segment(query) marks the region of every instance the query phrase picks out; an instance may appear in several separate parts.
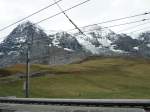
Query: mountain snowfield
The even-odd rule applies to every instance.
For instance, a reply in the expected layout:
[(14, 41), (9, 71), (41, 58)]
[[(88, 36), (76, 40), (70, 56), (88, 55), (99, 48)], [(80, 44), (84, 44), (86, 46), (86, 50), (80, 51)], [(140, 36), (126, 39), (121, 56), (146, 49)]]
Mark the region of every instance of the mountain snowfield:
[(27, 46), (27, 42), (29, 42), (31, 50), (31, 58), (33, 63), (55, 64), (62, 64), (71, 63), (78, 60), (81, 60), (88, 56), (95, 55), (111, 56), (118, 55), (116, 56), (121, 55), (140, 56), (149, 57), (150, 55), (150, 32), (145, 32), (139, 35), (140, 36), (136, 39), (135, 39), (125, 34), (117, 34), (109, 29), (104, 29), (97, 25), (88, 27), (85, 27), (81, 29), (84, 33), (85, 34), (81, 34), (77, 32), (72, 33), (62, 32), (51, 33), (49, 34), (45, 33), (43, 29), (39, 26), (35, 25), (28, 21), (19, 25), (1, 42), (0, 47), (0, 66), (7, 66), (18, 63), (25, 63), (25, 57)]
[[(114, 37), (111, 41), (111, 36), (113, 37), (114, 35), (116, 38), (116, 34), (110, 30), (108, 29), (101, 29), (101, 27), (97, 25), (93, 26), (87, 28), (83, 28), (82, 31), (85, 32), (85, 35), (77, 35), (76, 38), (79, 42), (79, 43), (85, 47), (85, 49), (89, 50), (92, 54), (99, 54), (103, 51), (104, 51), (105, 48), (108, 48), (110, 50), (118, 52), (116, 51), (118, 50), (115, 50), (111, 44), (112, 44), (112, 40), (113, 42), (115, 38)], [(108, 38), (109, 36), (110, 38)]]

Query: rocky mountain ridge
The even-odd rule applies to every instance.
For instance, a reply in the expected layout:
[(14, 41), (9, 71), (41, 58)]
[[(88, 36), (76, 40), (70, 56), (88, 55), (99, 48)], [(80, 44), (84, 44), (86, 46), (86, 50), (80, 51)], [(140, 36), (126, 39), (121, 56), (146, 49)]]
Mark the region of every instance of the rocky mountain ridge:
[(38, 26), (28, 21), (17, 26), (3, 41), (0, 45), (0, 67), (7, 66), (18, 63), (25, 63), (27, 46), (28, 45), (30, 46), (31, 56), (31, 62), (34, 63), (51, 64), (49, 65), (56, 64), (62, 64), (71, 63), (78, 60), (82, 60), (84, 58), (88, 56), (95, 55), (112, 56), (117, 55), (130, 55), (148, 57), (150, 56), (150, 32), (145, 32), (140, 35), (137, 39), (134, 39), (128, 35), (124, 34), (117, 34), (114, 32), (108, 29), (103, 29), (99, 26), (96, 25), (91, 27), (83, 28), (82, 31), (86, 34), (84, 35), (83, 35), (79, 33), (75, 33), (59, 32), (51, 34), (47, 34)]

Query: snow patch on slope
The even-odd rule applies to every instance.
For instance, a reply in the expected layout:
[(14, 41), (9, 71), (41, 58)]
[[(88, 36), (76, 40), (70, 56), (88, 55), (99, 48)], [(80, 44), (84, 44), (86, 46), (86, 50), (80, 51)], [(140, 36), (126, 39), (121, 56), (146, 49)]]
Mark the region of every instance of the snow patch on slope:
[(84, 36), (80, 35), (76, 38), (80, 44), (88, 51), (90, 51), (94, 54), (98, 54), (99, 53), (98, 50), (100, 48), (97, 48), (88, 41), (84, 39)]

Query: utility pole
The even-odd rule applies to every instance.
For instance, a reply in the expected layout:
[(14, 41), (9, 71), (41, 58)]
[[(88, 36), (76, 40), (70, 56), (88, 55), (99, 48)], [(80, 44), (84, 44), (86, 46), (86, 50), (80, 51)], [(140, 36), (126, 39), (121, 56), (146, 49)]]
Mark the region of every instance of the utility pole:
[(27, 45), (26, 58), (26, 78), (25, 91), (25, 97), (28, 98), (29, 96), (29, 84), (30, 70), (30, 45), (29, 41), (27, 41)]
[(28, 98), (29, 98), (30, 93), (29, 95), (30, 89), (30, 79), (29, 81), (30, 75), (30, 59), (31, 47), (33, 43), (33, 35), (34, 31), (32, 27), (32, 25), (29, 25), (27, 28), (27, 34), (26, 32), (27, 37), (26, 40), (27, 38), (26, 42), (27, 46), (26, 53), (26, 72), (25, 87), (25, 97)]

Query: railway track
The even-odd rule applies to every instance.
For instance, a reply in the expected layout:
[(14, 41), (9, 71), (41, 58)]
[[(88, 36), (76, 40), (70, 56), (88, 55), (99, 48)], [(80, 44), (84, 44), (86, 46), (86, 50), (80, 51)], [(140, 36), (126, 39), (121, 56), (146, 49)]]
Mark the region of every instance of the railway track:
[(150, 99), (48, 99), (32, 98), (0, 98), (0, 103), (4, 103), (17, 104), (28, 104), (45, 105), (62, 105), (83, 106), (81, 105), (86, 106), (94, 106), (111, 107), (135, 107), (146, 108), (150, 108)]

